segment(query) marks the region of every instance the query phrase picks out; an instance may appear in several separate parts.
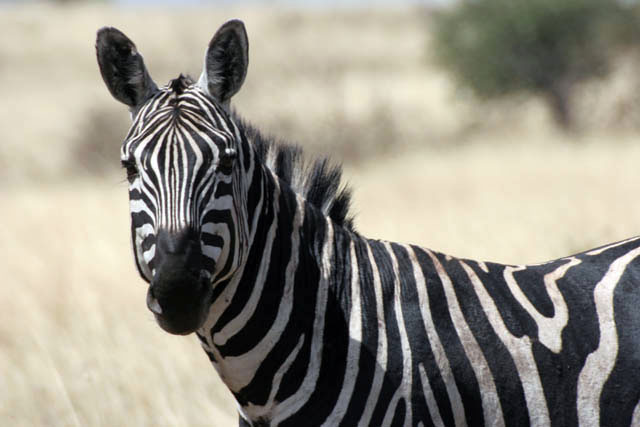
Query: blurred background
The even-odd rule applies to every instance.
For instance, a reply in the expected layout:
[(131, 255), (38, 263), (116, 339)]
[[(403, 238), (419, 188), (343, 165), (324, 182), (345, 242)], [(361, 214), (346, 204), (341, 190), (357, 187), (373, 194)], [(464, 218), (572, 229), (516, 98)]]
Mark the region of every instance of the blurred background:
[(0, 425), (237, 425), (233, 402), (193, 336), (176, 338), (161, 331), (144, 305), (146, 286), (137, 276), (130, 250), (126, 182), (119, 166), (119, 147), (130, 121), (126, 108), (111, 98), (99, 75), (94, 52), (95, 30), (106, 25), (118, 27), (136, 43), (157, 83), (164, 84), (182, 72), (198, 77), (206, 45), (217, 28), (233, 16), (245, 20), (250, 40), (250, 69), (245, 85), (233, 102), (239, 113), (267, 133), (301, 144), (310, 155), (325, 154), (344, 164), (346, 177), (353, 189), (357, 229), (367, 236), (414, 243), (457, 256), (509, 263), (540, 262), (640, 234), (640, 67), (638, 2), (602, 0), (349, 1), (158, 2), (120, 0), (116, 1), (0, 2), (0, 274)]

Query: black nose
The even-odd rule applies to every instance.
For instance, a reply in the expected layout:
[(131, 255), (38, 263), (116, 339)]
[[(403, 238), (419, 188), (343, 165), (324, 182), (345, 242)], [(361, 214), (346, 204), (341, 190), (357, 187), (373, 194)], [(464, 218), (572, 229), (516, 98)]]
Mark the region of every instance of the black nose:
[(151, 283), (154, 288), (154, 294), (159, 298), (171, 288), (175, 287), (183, 283), (199, 278), (201, 266), (201, 252), (199, 239), (196, 233), (192, 229), (188, 229), (177, 232), (171, 232), (164, 230), (159, 230), (156, 236), (156, 248), (154, 257), (155, 273)]
[(201, 273), (203, 269), (201, 248), (199, 235), (194, 230), (189, 229), (178, 232), (171, 232), (160, 229), (156, 235), (156, 249), (154, 257), (155, 272), (147, 296), (147, 306), (154, 314), (160, 326), (168, 332), (176, 334), (185, 334), (195, 331), (204, 321), (208, 311), (208, 303), (211, 292), (211, 288), (208, 281)]

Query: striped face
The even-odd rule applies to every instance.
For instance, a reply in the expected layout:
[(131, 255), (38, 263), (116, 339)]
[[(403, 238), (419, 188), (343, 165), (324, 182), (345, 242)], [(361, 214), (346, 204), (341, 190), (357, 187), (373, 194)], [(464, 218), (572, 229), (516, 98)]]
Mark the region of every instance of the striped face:
[(151, 78), (134, 43), (118, 29), (105, 27), (98, 31), (96, 49), (101, 75), (113, 97), (128, 106), (135, 120), (122, 146), (121, 159), (128, 176), (133, 245), (136, 264), (141, 275), (150, 285), (147, 297), (147, 305), (162, 328), (171, 333), (188, 334), (199, 328), (207, 317), (214, 288), (217, 284), (230, 278), (243, 258), (247, 245), (248, 230), (242, 174), (234, 161), (237, 153), (242, 158), (239, 132), (227, 113), (230, 99), (240, 88), (244, 80), (248, 64), (248, 40), (242, 21), (233, 20), (224, 24), (213, 36), (206, 51), (203, 72), (196, 84), (182, 75), (160, 90)]
[(224, 119), (226, 115), (196, 87), (192, 86), (179, 94), (168, 88), (162, 90), (140, 110), (121, 149), (121, 161), (127, 172), (132, 220), (132, 235), (137, 265), (143, 278), (150, 282), (158, 265), (155, 259), (157, 233), (162, 231), (175, 236), (187, 231), (200, 239), (203, 257), (203, 274), (212, 277), (216, 271), (217, 262), (223, 252), (227, 253), (229, 248), (230, 226), (225, 219), (230, 217), (229, 211), (232, 206), (231, 175), (233, 162), (227, 154), (235, 151), (233, 136)]
[[(139, 110), (121, 150), (121, 160), (128, 173), (132, 239), (136, 264), (142, 277), (151, 284), (147, 303), (160, 321), (173, 311), (191, 310), (196, 318), (188, 324), (201, 323), (206, 308), (201, 300), (210, 296), (213, 285), (231, 274), (237, 266), (239, 228), (233, 181), (234, 161), (236, 150), (235, 127), (224, 110), (198, 87), (181, 77), (162, 89)], [(186, 307), (175, 307), (177, 301), (183, 301)]]

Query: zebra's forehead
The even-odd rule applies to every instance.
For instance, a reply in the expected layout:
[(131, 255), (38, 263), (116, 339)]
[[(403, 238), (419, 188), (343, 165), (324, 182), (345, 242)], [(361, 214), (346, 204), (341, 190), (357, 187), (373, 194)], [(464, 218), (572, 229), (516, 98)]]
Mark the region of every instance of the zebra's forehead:
[(121, 155), (122, 159), (127, 159), (132, 155), (136, 157), (141, 157), (153, 150), (158, 150), (160, 145), (168, 145), (186, 147), (192, 150), (200, 151), (205, 157), (217, 157), (220, 151), (233, 145), (233, 138), (232, 125), (226, 112), (199, 87), (186, 78), (182, 76), (177, 79), (172, 80), (168, 85), (160, 89), (144, 104), (135, 117), (130, 130), (122, 146)]

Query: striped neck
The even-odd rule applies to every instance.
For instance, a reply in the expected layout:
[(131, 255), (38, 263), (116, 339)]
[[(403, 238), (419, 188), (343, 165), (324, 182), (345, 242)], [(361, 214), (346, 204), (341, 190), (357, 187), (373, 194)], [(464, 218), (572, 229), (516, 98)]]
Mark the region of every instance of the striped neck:
[(334, 283), (349, 283), (342, 278), (330, 277), (330, 271), (340, 257), (335, 251), (332, 243), (336, 234), (358, 236), (353, 232), (335, 224), (316, 207), (307, 202), (273, 174), (271, 170), (261, 165), (256, 165), (248, 194), (255, 195), (255, 200), (249, 197), (248, 203), (255, 213), (249, 216), (251, 226), (249, 254), (235, 276), (221, 289), (217, 289), (208, 319), (198, 333), (203, 346), (221, 377), (251, 418), (256, 419), (268, 415), (276, 402), (298, 399), (297, 394), (308, 392), (299, 381), (290, 381), (294, 377), (301, 379), (318, 374), (318, 369), (308, 369), (315, 358), (319, 369), (324, 328), (326, 323), (333, 324), (335, 319), (325, 319), (329, 293), (335, 293)]

